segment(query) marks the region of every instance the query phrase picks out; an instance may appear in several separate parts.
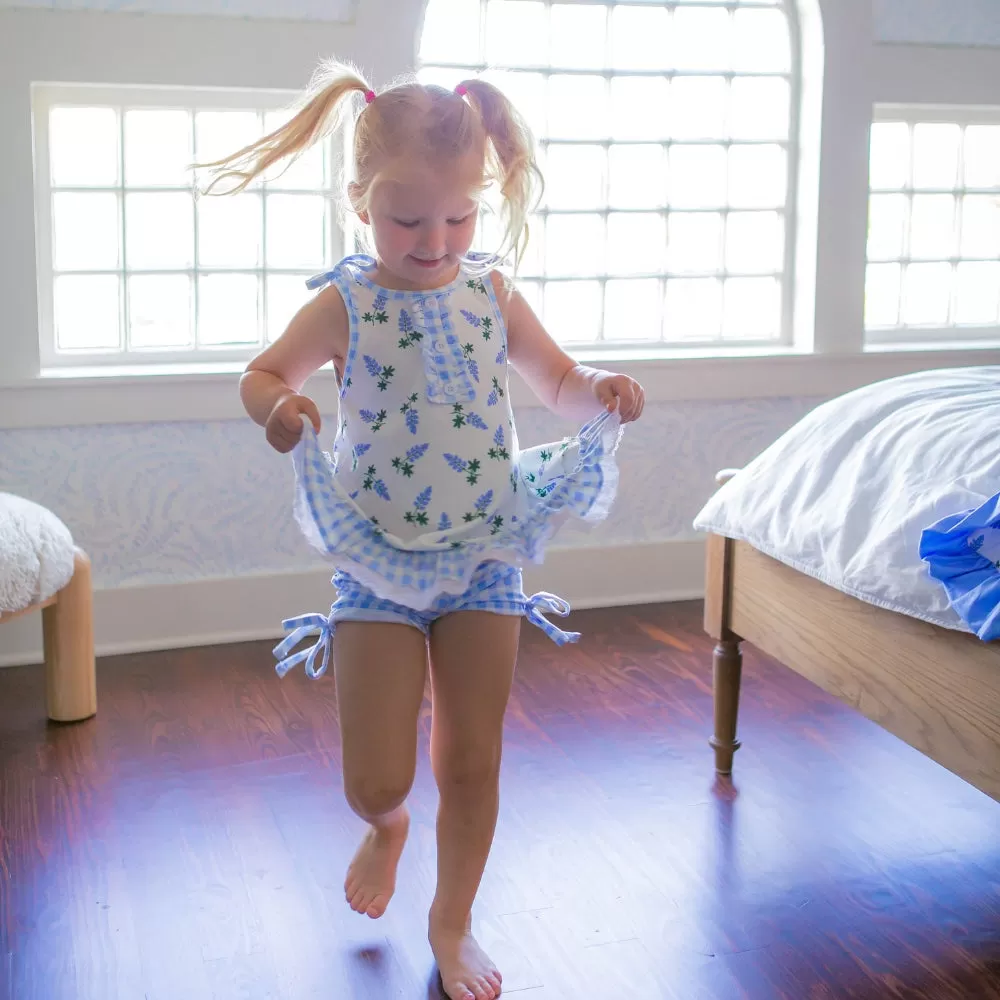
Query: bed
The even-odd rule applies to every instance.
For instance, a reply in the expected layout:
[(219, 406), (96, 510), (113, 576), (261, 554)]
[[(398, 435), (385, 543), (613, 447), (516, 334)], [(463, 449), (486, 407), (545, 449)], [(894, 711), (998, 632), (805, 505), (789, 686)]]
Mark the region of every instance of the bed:
[(876, 384), (822, 404), (743, 469), (721, 472), (718, 489), (696, 518), (695, 527), (707, 534), (705, 629), (714, 640), (714, 730), (711, 741), (719, 774), (731, 774), (736, 750), (743, 642), (748, 642), (800, 674), (993, 798), (1000, 802), (1000, 394), (1000, 366), (924, 372)]

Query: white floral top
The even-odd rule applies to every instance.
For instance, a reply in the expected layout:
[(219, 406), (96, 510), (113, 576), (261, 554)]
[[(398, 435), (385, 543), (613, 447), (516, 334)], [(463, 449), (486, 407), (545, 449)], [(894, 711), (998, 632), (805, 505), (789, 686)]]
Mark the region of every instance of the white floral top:
[(427, 607), (440, 593), (461, 593), (482, 560), (541, 561), (542, 548), (561, 518), (571, 514), (590, 520), (606, 515), (618, 482), (613, 457), (621, 433), (617, 414), (601, 414), (576, 436), (525, 451), (519, 448), (509, 394), (506, 331), (491, 280), (464, 266), (452, 283), (430, 291), (390, 290), (371, 281), (375, 260), (359, 254), (345, 259), (334, 269), (309, 280), (313, 289), (333, 282), (343, 297), (350, 321), (350, 343), (341, 383), (338, 428), (331, 455), (322, 452), (309, 426), (293, 455), (298, 478), (296, 514), (309, 540), (380, 596), (414, 607)]

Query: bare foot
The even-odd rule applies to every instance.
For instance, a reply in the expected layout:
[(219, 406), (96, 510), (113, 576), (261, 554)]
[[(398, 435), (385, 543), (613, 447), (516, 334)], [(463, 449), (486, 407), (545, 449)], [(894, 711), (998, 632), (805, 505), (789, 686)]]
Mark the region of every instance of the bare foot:
[(479, 946), (468, 929), (449, 930), (435, 923), (432, 917), (429, 938), (445, 991), (450, 1000), (495, 1000), (501, 995), (502, 977), (494, 964)]
[(393, 817), (379, 827), (370, 827), (348, 870), (345, 882), (345, 896), (352, 909), (375, 920), (383, 915), (394, 892), (397, 866), (407, 837), (409, 822), (409, 814), (402, 806)]

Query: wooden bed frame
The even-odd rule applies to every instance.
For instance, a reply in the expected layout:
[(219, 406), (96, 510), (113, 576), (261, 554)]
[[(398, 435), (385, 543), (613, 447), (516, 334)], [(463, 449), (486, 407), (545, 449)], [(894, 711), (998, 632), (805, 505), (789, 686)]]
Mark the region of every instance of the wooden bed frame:
[[(745, 640), (835, 696), (994, 799), (1000, 802), (1000, 643), (991, 643), (862, 602), (768, 557), (746, 543), (709, 534), (707, 550), (705, 629), (716, 642), (714, 657), (714, 734), (711, 741), (719, 774), (732, 773), (734, 752), (741, 746), (736, 737), (742, 661), (740, 643)], [(733, 472), (719, 473), (719, 482), (725, 482)]]

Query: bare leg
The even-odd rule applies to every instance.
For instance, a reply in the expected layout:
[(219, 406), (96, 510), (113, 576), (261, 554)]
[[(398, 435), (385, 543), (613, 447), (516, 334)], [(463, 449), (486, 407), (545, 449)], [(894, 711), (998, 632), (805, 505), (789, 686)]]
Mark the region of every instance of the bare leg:
[(342, 739), (345, 794), (353, 810), (371, 826), (349, 868), (345, 882), (345, 896), (353, 909), (374, 919), (383, 915), (394, 891), (397, 866), (408, 834), (409, 816), (404, 804), (413, 782), (416, 762), (417, 720), (424, 693), (427, 670), (426, 639), (418, 629), (395, 623), (344, 622), (338, 625), (334, 640), (334, 661)]
[(736, 737), (742, 666), (742, 655), (738, 641), (722, 640), (715, 647), (713, 659), (714, 703), (714, 734), (710, 742), (715, 751), (717, 773), (724, 775), (731, 774), (733, 767), (733, 757), (740, 744)]
[(502, 977), (471, 935), (471, 912), (492, 844), (498, 812), (503, 721), (512, 684), (520, 630), (520, 618), (481, 612), (459, 612), (440, 619), (431, 634), (431, 673), (434, 705), (431, 756), (440, 796), (437, 830), (438, 848), (438, 885), (430, 916), (430, 939), (446, 993), (453, 1000), (492, 1000), (500, 994)]

